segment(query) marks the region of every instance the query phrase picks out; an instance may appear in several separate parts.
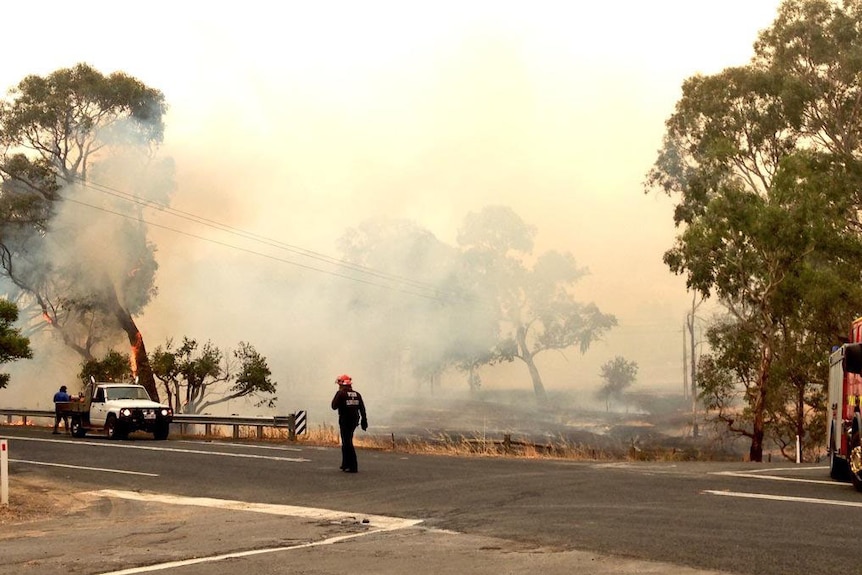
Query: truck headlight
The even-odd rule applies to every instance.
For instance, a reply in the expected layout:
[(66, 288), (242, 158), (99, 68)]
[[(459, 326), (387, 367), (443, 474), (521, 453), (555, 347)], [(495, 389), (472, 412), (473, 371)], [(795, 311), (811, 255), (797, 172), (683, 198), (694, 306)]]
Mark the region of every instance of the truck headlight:
[(166, 408), (162, 408), (164, 409), (161, 409), (161, 415), (164, 417), (168, 417), (166, 416), (170, 415), (170, 410)]
[(130, 417), (131, 415), (131, 410), (127, 408), (125, 408), (120, 410), (120, 416), (123, 417)]

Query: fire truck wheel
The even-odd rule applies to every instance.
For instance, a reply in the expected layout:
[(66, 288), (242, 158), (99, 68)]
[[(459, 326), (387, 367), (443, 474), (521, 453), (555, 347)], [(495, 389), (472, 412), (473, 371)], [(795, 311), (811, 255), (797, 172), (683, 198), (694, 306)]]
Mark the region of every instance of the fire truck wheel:
[(862, 444), (860, 444), (860, 436), (858, 431), (851, 436), (851, 449), (849, 455), (849, 467), (851, 479), (852, 482), (857, 491), (862, 491)]

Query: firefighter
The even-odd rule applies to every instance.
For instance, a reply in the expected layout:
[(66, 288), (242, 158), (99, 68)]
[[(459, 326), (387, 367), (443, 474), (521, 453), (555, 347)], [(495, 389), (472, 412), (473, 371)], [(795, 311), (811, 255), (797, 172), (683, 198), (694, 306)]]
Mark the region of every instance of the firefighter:
[(358, 469), (357, 455), (353, 443), (353, 437), (356, 427), (361, 425), (363, 431), (367, 430), (368, 424), (364, 402), (361, 395), (352, 388), (352, 378), (348, 375), (339, 375), (336, 381), (338, 389), (331, 403), (332, 410), (338, 410), (342, 455), (341, 470), (348, 473), (356, 473)]

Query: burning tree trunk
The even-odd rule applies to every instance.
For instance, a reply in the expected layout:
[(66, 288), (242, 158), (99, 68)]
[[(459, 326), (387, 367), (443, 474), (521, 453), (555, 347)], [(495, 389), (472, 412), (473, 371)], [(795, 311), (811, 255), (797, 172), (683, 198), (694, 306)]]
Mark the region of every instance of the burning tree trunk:
[(138, 382), (145, 387), (153, 401), (159, 401), (159, 396), (152, 368), (149, 362), (143, 338), (130, 313), (120, 303), (115, 289), (111, 286), (107, 291), (112, 310), (120, 325), (127, 335), (131, 348), (132, 373), (138, 378)]

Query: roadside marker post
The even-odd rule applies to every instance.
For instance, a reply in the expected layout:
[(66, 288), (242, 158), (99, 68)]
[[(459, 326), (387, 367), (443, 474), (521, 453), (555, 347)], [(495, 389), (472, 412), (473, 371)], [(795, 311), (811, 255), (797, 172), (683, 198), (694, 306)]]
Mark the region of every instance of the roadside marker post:
[(305, 434), (307, 429), (307, 413), (305, 410), (301, 410), (294, 413), (295, 423), (295, 433), (298, 435)]
[(8, 484), (8, 440), (0, 440), (0, 505), (8, 505), (8, 497), (9, 493)]

